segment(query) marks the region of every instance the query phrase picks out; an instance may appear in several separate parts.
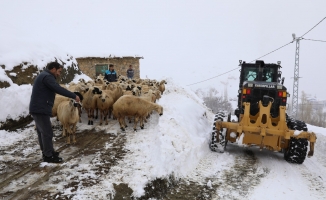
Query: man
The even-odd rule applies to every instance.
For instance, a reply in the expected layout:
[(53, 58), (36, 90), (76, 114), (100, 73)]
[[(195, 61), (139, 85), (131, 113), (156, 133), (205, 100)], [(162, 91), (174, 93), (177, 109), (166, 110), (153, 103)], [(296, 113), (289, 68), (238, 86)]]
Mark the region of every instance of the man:
[(117, 80), (117, 74), (115, 70), (114, 69), (114, 65), (112, 64), (109, 65), (109, 70), (106, 70), (104, 79), (105, 79), (110, 82), (116, 82)]
[(33, 118), (34, 119), (38, 136), (39, 145), (43, 155), (43, 161), (51, 163), (59, 163), (63, 161), (61, 157), (59, 157), (59, 152), (54, 151), (53, 144), (53, 133), (50, 118), (52, 114), (52, 109), (54, 102), (55, 97), (55, 93), (74, 99), (79, 103), (80, 99), (76, 94), (69, 91), (62, 87), (56, 82), (56, 78), (60, 76), (63, 66), (56, 62), (52, 62), (47, 64), (46, 69), (37, 76), (34, 82), (32, 91), (30, 104), (29, 107), (29, 111)]
[(134, 74), (134, 70), (132, 69), (132, 65), (129, 65), (129, 69), (127, 71), (127, 75), (128, 79), (133, 79)]

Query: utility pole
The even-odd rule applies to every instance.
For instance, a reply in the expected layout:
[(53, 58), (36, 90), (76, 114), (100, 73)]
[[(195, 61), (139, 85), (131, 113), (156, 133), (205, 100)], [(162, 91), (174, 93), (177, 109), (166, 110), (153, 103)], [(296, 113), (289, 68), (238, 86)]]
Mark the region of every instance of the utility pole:
[(299, 80), (299, 52), (300, 40), (303, 38), (296, 38), (295, 34), (292, 34), (293, 40), (294, 41), (295, 39), (296, 43), (295, 59), (294, 74), (293, 80), (294, 79), (293, 83), (293, 87), (292, 104), (292, 117), (296, 118), (297, 117), (298, 103), (298, 98)]

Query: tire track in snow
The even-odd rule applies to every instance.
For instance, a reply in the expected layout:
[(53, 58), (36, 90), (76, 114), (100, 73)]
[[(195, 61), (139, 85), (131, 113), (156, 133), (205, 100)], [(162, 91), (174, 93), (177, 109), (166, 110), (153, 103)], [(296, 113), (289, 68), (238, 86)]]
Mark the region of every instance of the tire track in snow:
[[(252, 151), (246, 148), (243, 149), (243, 154), (237, 155), (235, 159), (235, 164), (229, 169), (224, 171), (220, 178), (219, 182), (219, 187), (217, 187), (216, 194), (212, 199), (242, 199), (246, 198), (249, 194), (251, 190), (260, 183), (261, 179), (265, 177), (269, 172), (268, 168), (263, 168), (259, 166), (259, 162)], [(243, 148), (241, 147), (234, 147), (237, 148)], [(214, 182), (211, 183), (214, 184)]]
[(317, 136), (318, 138), (315, 145), (315, 149), (314, 156), (310, 158), (306, 158), (305, 162), (301, 165), (295, 165), (294, 167), (301, 173), (303, 178), (307, 181), (311, 194), (312, 195), (317, 199), (326, 199), (326, 190), (325, 192), (326, 184), (325, 186), (326, 178), (326, 158), (325, 154), (326, 150), (326, 137), (322, 135), (318, 134)]
[(200, 199), (244, 199), (255, 186), (259, 184), (261, 179), (265, 177), (269, 172), (269, 169), (260, 167), (257, 159), (252, 151), (242, 147), (238, 147), (237, 145), (229, 145), (227, 151), (223, 154), (214, 152), (210, 152), (206, 157), (201, 160), (195, 170), (192, 171), (189, 175), (178, 182), (178, 185), (169, 191), (165, 199), (187, 199), (188, 197), (191, 199), (195, 198)]
[[(68, 152), (68, 157), (64, 161), (63, 165), (58, 165), (56, 164), (50, 165), (43, 169), (39, 167), (42, 161), (38, 161), (30, 165), (26, 168), (21, 169), (22, 166), (19, 165), (15, 170), (6, 175), (7, 178), (0, 183), (0, 197), (15, 199), (24, 199), (29, 195), (33, 194), (31, 190), (36, 188), (42, 183), (49, 179), (49, 175), (63, 168), (66, 163), (83, 152), (84, 151), (80, 151), (74, 152), (77, 150), (73, 147), (78, 145), (80, 149), (84, 149), (97, 144), (101, 139), (98, 132), (95, 134), (86, 134), (95, 131), (93, 130), (85, 130), (81, 132), (76, 134), (77, 145), (66, 145), (65, 142), (66, 141), (64, 137), (55, 140), (60, 143), (55, 145), (59, 146), (58, 151), (62, 152), (66, 149), (73, 152)], [(109, 129), (118, 123), (117, 121), (113, 121), (107, 126), (105, 126), (105, 129)], [(24, 147), (24, 141), (19, 143), (19, 147), (20, 149)], [(99, 130), (100, 132), (104, 132), (103, 128), (96, 127), (95, 125), (95, 129)], [(17, 187), (13, 188), (12, 184), (18, 184)], [(29, 143), (35, 141), (28, 141), (25, 145), (29, 145)], [(39, 174), (38, 177), (33, 176), (33, 174)], [(31, 157), (35, 160), (35, 155)], [(19, 182), (25, 183), (19, 185)], [(11, 163), (13, 166), (16, 163)], [(68, 148), (71, 146), (72, 150)], [(26, 156), (30, 158), (30, 155)], [(6, 163), (6, 164), (10, 165), (10, 163)], [(13, 147), (8, 147), (9, 149)]]

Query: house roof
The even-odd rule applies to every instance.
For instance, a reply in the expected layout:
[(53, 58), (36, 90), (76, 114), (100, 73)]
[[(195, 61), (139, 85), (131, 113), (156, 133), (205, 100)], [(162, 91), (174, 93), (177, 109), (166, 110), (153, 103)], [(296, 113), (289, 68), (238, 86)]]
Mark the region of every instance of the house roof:
[(144, 59), (143, 57), (139, 56), (121, 56), (111, 55), (111, 54), (107, 57), (102, 57), (104, 56), (97, 57), (91, 56), (93, 57), (79, 57), (75, 59), (115, 59), (119, 58), (117, 59), (128, 58), (133, 58), (140, 59)]

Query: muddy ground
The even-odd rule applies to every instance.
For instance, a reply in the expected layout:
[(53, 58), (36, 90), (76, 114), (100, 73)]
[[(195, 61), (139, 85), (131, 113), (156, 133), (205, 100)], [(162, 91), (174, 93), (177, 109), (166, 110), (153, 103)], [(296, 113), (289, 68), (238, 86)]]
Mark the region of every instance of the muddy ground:
[[(133, 133), (125, 132), (110, 133), (110, 127), (115, 130), (118, 125), (116, 121), (112, 120), (105, 130), (94, 127), (87, 130), (77, 131), (77, 143), (73, 145), (66, 145), (66, 138), (61, 137), (61, 131), (59, 126), (54, 126), (55, 134), (54, 145), (60, 153), (65, 162), (62, 164), (44, 164), (41, 158), (41, 154), (38, 146), (36, 133), (32, 123), (23, 128), (31, 133), (28, 138), (13, 145), (0, 149), (0, 154), (4, 159), (0, 160), (0, 199), (73, 199), (79, 186), (88, 187), (96, 187), (102, 176), (110, 174), (110, 169), (123, 159), (128, 152), (124, 145), (128, 135)], [(114, 192), (109, 191), (104, 195), (92, 194), (95, 199), (167, 199), (171, 200), (178, 199), (239, 199), (239, 196), (245, 197), (250, 189), (259, 183), (260, 179), (269, 173), (267, 169), (258, 169), (257, 164), (257, 160), (253, 152), (243, 148), (243, 152), (235, 157), (235, 165), (221, 172), (214, 177), (204, 178), (199, 181), (194, 178), (190, 177), (183, 179), (177, 179), (172, 175), (168, 178), (164, 179), (158, 178), (147, 184), (145, 188), (145, 195), (139, 198), (132, 197), (133, 191), (129, 188), (127, 183), (114, 183)], [(209, 156), (206, 160), (197, 167), (198, 171), (196, 176), (201, 176), (202, 171), (209, 170), (211, 163)], [(69, 194), (61, 192), (68, 189), (71, 191)], [(91, 166), (91, 171), (88, 170), (84, 165)], [(217, 153), (212, 152), (212, 156)]]

